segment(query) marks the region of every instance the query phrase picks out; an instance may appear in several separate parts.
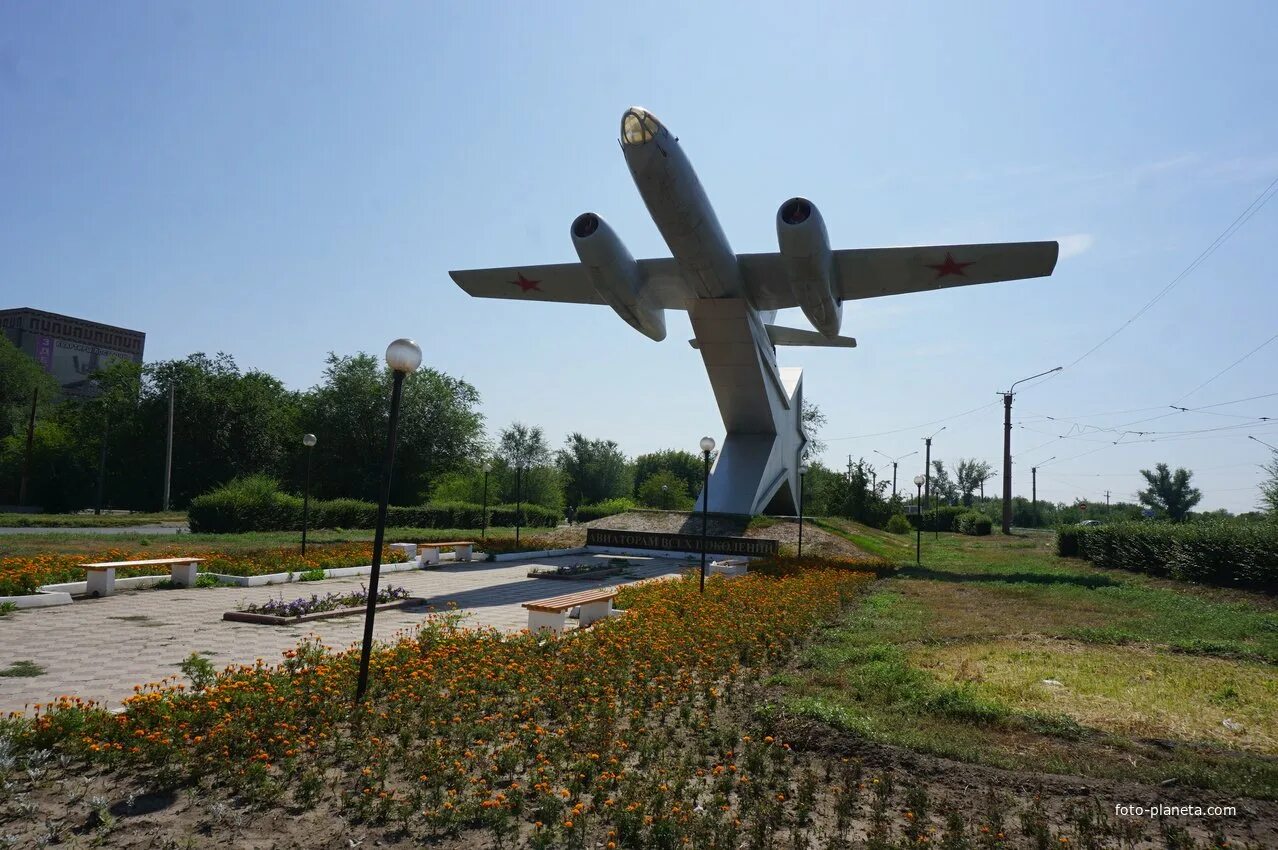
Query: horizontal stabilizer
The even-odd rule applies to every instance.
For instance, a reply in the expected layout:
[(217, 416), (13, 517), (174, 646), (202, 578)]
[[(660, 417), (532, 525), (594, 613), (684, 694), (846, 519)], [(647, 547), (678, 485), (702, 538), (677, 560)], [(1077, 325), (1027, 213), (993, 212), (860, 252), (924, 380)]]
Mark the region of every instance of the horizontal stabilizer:
[[(857, 344), (854, 338), (841, 336), (829, 338), (815, 331), (805, 330), (765, 324), (765, 328), (771, 341), (774, 346), (797, 346), (820, 347), (855, 348)], [(692, 339), (688, 342), (693, 349), (700, 349), (697, 339)]]

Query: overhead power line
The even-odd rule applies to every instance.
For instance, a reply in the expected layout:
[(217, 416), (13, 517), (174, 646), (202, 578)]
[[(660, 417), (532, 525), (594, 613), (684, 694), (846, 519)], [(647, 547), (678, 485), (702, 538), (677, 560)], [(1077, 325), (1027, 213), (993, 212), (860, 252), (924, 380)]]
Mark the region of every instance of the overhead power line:
[(1271, 343), (1278, 339), (1278, 334), (1275, 334), (1264, 342), (1254, 348), (1228, 366), (1218, 372), (1181, 397), (1178, 401), (1184, 400), (1234, 368)]
[(1067, 368), (1076, 365), (1106, 344), (1138, 319), (1201, 265), (1220, 247), (1226, 242), (1278, 193), (1278, 178), (1275, 178), (1230, 224), (1213, 242), (1198, 255), (1171, 281), (1132, 316), (1110, 334), (1070, 363)]
[(825, 442), (867, 438), (920, 430), (927, 427), (948, 422), (997, 405), (1000, 401), (994, 401), (955, 415), (911, 426), (886, 431), (850, 436), (823, 438)]

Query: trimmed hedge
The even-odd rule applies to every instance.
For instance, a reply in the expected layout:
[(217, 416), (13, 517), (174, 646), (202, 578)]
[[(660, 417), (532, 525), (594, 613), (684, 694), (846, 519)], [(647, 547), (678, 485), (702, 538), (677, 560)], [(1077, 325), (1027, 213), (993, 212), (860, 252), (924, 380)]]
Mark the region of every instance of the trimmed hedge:
[(628, 498), (615, 498), (594, 504), (584, 504), (578, 507), (575, 519), (579, 522), (587, 522), (627, 512), (635, 509), (636, 505), (634, 501)]
[(959, 506), (942, 506), (937, 510), (929, 510), (922, 513), (920, 518), (919, 513), (906, 516), (913, 528), (918, 528), (921, 520), (923, 530), (928, 531), (938, 530), (947, 532), (956, 530), (956, 521), (959, 516), (970, 511), (969, 509)]
[(989, 516), (979, 511), (969, 510), (959, 515), (955, 520), (955, 529), (962, 534), (974, 536), (982, 536), (992, 534), (992, 521)]
[[(270, 479), (256, 476), (231, 482), (192, 500), (188, 512), (191, 531), (202, 533), (232, 533), (250, 531), (301, 530), (304, 500), (278, 491), (276, 483)], [(416, 506), (389, 506), (387, 522), (389, 527), (416, 528), (480, 528), (483, 524), (483, 505), (462, 502), (443, 502)], [(309, 507), (309, 528), (367, 529), (375, 527), (377, 507), (374, 503), (352, 499), (335, 499), (326, 501), (312, 500)], [(556, 527), (560, 519), (559, 512), (536, 505), (524, 504), (520, 507), (523, 527)], [(512, 526), (516, 524), (516, 509), (514, 505), (489, 506), (488, 526)]]
[(1065, 526), (1058, 530), (1057, 549), (1059, 555), (1082, 557), (1102, 567), (1123, 569), (1183, 580), (1226, 586), (1258, 588), (1270, 592), (1278, 591), (1278, 523), (1226, 521), (1198, 521), (1180, 524), (1153, 522), (1126, 522), (1087, 527)]

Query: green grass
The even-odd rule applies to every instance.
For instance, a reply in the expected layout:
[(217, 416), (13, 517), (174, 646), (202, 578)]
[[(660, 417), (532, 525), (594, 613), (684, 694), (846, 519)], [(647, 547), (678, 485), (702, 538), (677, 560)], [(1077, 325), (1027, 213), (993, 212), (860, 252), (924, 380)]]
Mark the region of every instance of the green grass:
[[(1188, 586), (1100, 569), (1054, 556), (1050, 535), (971, 537), (943, 533), (939, 540), (924, 534), (923, 567), (910, 566), (884, 581), (836, 626), (825, 631), (781, 685), (787, 711), (821, 720), (868, 740), (993, 766), (1155, 782), (1174, 778), (1185, 784), (1262, 797), (1278, 798), (1277, 726), (1278, 690), (1271, 670), (1278, 661), (1278, 618), (1272, 598)], [(874, 552), (900, 561), (907, 547), (883, 540), (881, 533), (839, 520), (825, 520), (831, 530)], [(1242, 721), (1245, 730), (1233, 734), (1219, 725), (1223, 716)], [(1069, 684), (1053, 693), (1040, 680), (1055, 677)], [(1157, 746), (1150, 739), (1175, 740), (1175, 746)]]
[(0, 670), (0, 677), (13, 678), (25, 678), (34, 677), (42, 675), (46, 672), (40, 665), (28, 660), (21, 660), (13, 663), (7, 667)]
[(822, 529), (845, 539), (867, 552), (892, 561), (913, 560), (914, 554), (914, 536), (894, 535), (884, 531), (855, 523), (838, 517), (812, 518), (812, 523)]
[(0, 513), (0, 527), (36, 527), (65, 528), (122, 527), (168, 523), (184, 523), (188, 520), (185, 512), (159, 512), (155, 513), (105, 514), (101, 515), (87, 514), (50, 514)]

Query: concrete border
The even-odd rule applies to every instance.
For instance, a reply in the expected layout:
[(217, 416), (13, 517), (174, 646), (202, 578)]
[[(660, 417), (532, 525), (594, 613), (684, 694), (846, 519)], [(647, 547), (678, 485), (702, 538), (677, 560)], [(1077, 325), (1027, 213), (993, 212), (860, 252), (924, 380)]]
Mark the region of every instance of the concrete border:
[(42, 588), (37, 593), (17, 596), (0, 596), (0, 603), (12, 603), (19, 609), (25, 609), (49, 607), (71, 604), (72, 600), (71, 594), (67, 592), (46, 590)]
[[(241, 611), (224, 612), (223, 620), (256, 624), (288, 626), (306, 622), (362, 614), (366, 612), (366, 606), (352, 606), (293, 617), (286, 617)], [(423, 606), (427, 603), (427, 599), (418, 596), (375, 605), (375, 611)]]
[[(242, 587), (251, 587), (299, 582), (303, 571), (295, 571), (290, 573), (280, 573), (251, 576), (242, 576), (213, 573), (201, 573), (201, 575), (211, 575), (223, 582)], [(325, 569), (325, 578), (341, 578), (371, 574), (371, 565), (356, 567)], [(387, 564), (381, 564), (380, 574), (418, 570), (421, 569), (413, 559), (409, 561)]]

